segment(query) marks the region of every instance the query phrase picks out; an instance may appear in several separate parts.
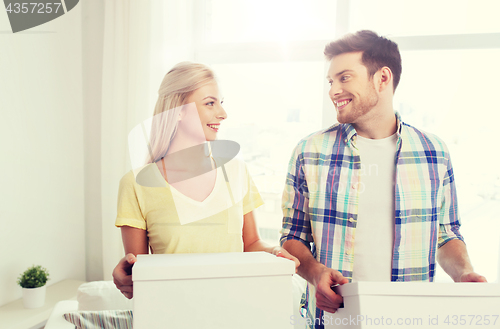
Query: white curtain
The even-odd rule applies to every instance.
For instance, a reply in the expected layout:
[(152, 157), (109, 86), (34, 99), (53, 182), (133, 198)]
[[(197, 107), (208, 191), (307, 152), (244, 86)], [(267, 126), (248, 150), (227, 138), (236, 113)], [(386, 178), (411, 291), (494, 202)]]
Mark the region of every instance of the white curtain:
[(159, 86), (164, 75), (171, 66), (180, 61), (193, 59), (192, 42), (192, 1), (166, 0), (141, 1), (125, 0), (105, 0), (102, 84), (101, 134), (101, 185), (102, 217), (102, 252), (103, 276), (105, 280), (111, 279), (112, 270), (124, 253), (119, 229), (114, 226), (116, 215), (118, 185), (121, 178), (131, 168), (128, 152), (127, 137), (132, 128), (152, 115)]
[(130, 168), (127, 149), (127, 134), (139, 121), (144, 119), (143, 115), (148, 104), (148, 95), (154, 93), (154, 89), (149, 86), (149, 77), (151, 69), (151, 17), (153, 2), (143, 1), (105, 0), (105, 6), (102, 86), (101, 143), (101, 191), (102, 197), (103, 275), (105, 280), (111, 279), (112, 270), (118, 261), (124, 255), (121, 239), (120, 230), (113, 225), (116, 215), (117, 195), (119, 180)]

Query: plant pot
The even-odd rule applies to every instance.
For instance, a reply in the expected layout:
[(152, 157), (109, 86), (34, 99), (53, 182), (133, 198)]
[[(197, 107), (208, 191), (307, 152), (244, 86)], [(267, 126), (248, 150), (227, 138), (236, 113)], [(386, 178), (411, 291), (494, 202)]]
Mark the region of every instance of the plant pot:
[(44, 286), (36, 288), (22, 288), (23, 298), (23, 304), (25, 308), (37, 308), (41, 307), (45, 304), (46, 286), (45, 284)]

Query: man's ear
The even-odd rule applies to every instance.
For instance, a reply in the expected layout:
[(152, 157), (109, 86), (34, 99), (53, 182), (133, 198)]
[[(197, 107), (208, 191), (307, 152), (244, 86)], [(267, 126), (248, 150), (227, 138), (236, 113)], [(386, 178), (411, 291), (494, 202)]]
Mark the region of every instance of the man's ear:
[(388, 88), (392, 88), (393, 82), (393, 77), (391, 69), (388, 67), (383, 67), (377, 72), (379, 76), (377, 89), (378, 88), (379, 92), (381, 92)]

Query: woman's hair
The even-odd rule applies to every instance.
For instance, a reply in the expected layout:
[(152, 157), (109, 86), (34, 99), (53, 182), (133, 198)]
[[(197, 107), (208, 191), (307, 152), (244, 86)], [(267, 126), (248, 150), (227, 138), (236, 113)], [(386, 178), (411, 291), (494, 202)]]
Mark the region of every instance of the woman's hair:
[(215, 76), (212, 70), (205, 65), (198, 63), (186, 62), (182, 62), (175, 65), (165, 76), (159, 88), (159, 96), (155, 107), (150, 136), (149, 154), (146, 163), (153, 163), (159, 161), (166, 155), (171, 142), (174, 138), (177, 130), (178, 122), (178, 117), (189, 96), (196, 90), (205, 85), (215, 80)]

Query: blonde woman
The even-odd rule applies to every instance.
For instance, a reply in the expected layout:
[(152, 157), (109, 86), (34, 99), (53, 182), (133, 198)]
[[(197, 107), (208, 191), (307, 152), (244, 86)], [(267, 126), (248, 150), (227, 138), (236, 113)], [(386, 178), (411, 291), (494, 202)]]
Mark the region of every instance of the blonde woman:
[(297, 268), (300, 262), (281, 247), (269, 246), (260, 239), (253, 210), (263, 203), (261, 198), (244, 164), (239, 160), (213, 154), (209, 146), (217, 137), (218, 130), (228, 115), (222, 107), (222, 99), (214, 73), (204, 64), (184, 62), (176, 65), (165, 76), (159, 90), (159, 95), (151, 125), (147, 158), (144, 166), (125, 174), (120, 183), (116, 226), (120, 227), (126, 255), (113, 270), (114, 285), (128, 298), (133, 298), (131, 270), (138, 254), (159, 253), (196, 253), (265, 251), (295, 261)]

